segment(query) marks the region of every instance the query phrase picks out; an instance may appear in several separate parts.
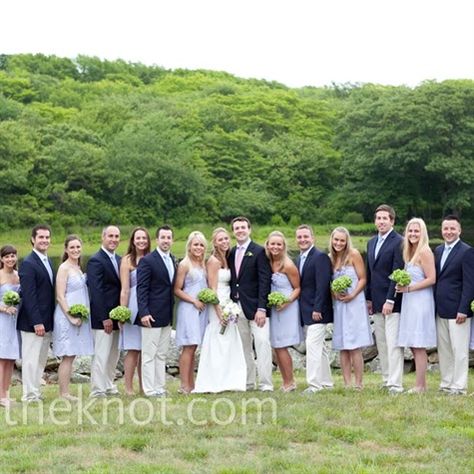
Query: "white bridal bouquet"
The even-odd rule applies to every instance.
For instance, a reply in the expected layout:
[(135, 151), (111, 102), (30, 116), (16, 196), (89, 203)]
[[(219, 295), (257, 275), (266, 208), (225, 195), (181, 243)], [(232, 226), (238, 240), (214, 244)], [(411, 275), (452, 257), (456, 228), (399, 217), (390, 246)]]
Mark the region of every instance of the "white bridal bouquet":
[(222, 311), (222, 318), (225, 323), (221, 327), (220, 334), (224, 334), (228, 325), (231, 323), (236, 324), (238, 320), (240, 313), (240, 309), (239, 305), (231, 300), (229, 300), (223, 305), (221, 305)]

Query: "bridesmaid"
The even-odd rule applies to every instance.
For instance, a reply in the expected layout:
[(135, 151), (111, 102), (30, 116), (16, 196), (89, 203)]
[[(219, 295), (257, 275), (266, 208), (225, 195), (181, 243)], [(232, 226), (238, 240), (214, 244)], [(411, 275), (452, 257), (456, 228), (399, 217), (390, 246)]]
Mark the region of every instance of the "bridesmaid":
[(436, 278), (435, 263), (433, 254), (429, 246), (429, 240), (426, 226), (423, 220), (419, 218), (412, 218), (408, 223), (405, 230), (403, 248), (403, 256), (406, 268), (411, 277), (411, 283), (407, 286), (396, 286), (396, 291), (402, 294), (402, 303), (400, 317), (399, 335), (398, 342), (400, 347), (410, 347), (414, 355), (416, 371), (416, 380), (415, 387), (409, 390), (408, 393), (421, 393), (427, 390), (426, 380), (427, 362), (426, 347), (435, 347), (437, 342), (435, 322), (435, 307), (433, 293), (433, 288)]
[(128, 306), (132, 313), (131, 319), (130, 323), (122, 324), (121, 327), (119, 345), (120, 350), (127, 351), (124, 361), (124, 375), (125, 393), (128, 395), (134, 395), (133, 382), (135, 370), (137, 370), (140, 388), (142, 387), (141, 378), (141, 365), (140, 361), (141, 347), (141, 327), (134, 324), (137, 316), (138, 310), (137, 296), (136, 292), (137, 286), (137, 270), (138, 264), (141, 258), (150, 252), (151, 243), (148, 231), (142, 227), (134, 228), (130, 237), (127, 253), (121, 260), (120, 273), (121, 286), (120, 305)]
[(15, 360), (20, 358), (20, 353), (19, 334), (16, 328), (17, 308), (13, 306), (6, 306), (2, 301), (4, 293), (11, 290), (18, 292), (20, 287), (17, 269), (17, 252), (16, 248), (10, 245), (5, 245), (0, 250), (0, 405), (6, 408), (10, 407), (13, 401), (9, 397), (9, 391)]
[(300, 291), (300, 279), (298, 269), (287, 254), (287, 244), (284, 236), (279, 230), (270, 233), (265, 244), (266, 254), (270, 261), (272, 270), (271, 291), (277, 291), (285, 295), (290, 301), (278, 307), (271, 309), (270, 326), (270, 336), (271, 344), (275, 351), (278, 365), (283, 380), (282, 391), (288, 392), (296, 390), (296, 385), (293, 375), (293, 367), (291, 355), (289, 354), (288, 347), (299, 344), (302, 339), (302, 329), (300, 321), (298, 298)]
[(197, 299), (198, 292), (207, 287), (205, 264), (205, 256), (207, 245), (206, 239), (201, 232), (195, 231), (189, 235), (186, 245), (186, 256), (179, 264), (175, 282), (174, 293), (180, 300), (177, 306), (176, 343), (178, 347), (182, 347), (179, 362), (181, 384), (180, 393), (190, 393), (194, 388), (194, 376), (195, 354), (197, 346), (201, 344), (208, 321), (205, 304)]
[(69, 387), (73, 362), (76, 356), (93, 355), (93, 343), (90, 320), (83, 321), (79, 318), (72, 317), (69, 313), (69, 308), (74, 304), (82, 304), (89, 308), (90, 306), (85, 274), (81, 271), (81, 263), (82, 241), (77, 235), (69, 235), (65, 241), (62, 262), (58, 269), (56, 280), (56, 294), (57, 304), (54, 315), (53, 346), (53, 352), (55, 356), (62, 357), (58, 370), (58, 379), (60, 396), (71, 401), (76, 401), (78, 398), (69, 393)]
[(333, 279), (344, 275), (350, 277), (352, 281), (350, 288), (344, 293), (333, 294), (334, 302), (334, 321), (333, 348), (340, 351), (341, 368), (345, 386), (347, 388), (351, 387), (352, 381), (351, 371), (354, 370), (354, 388), (360, 391), (363, 387), (363, 375), (364, 363), (361, 348), (373, 344), (373, 339), (371, 331), (367, 307), (363, 290), (366, 284), (366, 274), (363, 260), (361, 254), (352, 245), (350, 235), (347, 229), (343, 227), (336, 227), (331, 234), (329, 245), (330, 250), (329, 255), (333, 270)]

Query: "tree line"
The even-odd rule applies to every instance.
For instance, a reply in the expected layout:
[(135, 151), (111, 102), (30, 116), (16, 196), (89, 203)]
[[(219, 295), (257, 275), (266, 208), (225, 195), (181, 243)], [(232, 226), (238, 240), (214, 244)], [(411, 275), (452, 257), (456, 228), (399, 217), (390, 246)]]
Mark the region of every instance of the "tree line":
[(276, 82), (235, 77), (228, 73), (199, 70), (173, 70), (122, 61), (108, 61), (82, 55), (71, 59), (52, 56), (25, 54), (0, 56), (0, 230), (33, 225), (41, 220), (66, 227), (74, 225), (100, 225), (109, 223), (154, 225), (166, 221), (178, 226), (185, 223), (227, 221), (235, 215), (244, 214), (261, 224), (350, 222), (371, 221), (374, 207), (384, 201), (394, 206), (402, 220), (416, 215), (432, 221), (451, 211), (473, 220), (474, 174), (474, 80), (455, 80), (423, 83), (415, 88), (362, 84), (350, 84), (292, 89)]

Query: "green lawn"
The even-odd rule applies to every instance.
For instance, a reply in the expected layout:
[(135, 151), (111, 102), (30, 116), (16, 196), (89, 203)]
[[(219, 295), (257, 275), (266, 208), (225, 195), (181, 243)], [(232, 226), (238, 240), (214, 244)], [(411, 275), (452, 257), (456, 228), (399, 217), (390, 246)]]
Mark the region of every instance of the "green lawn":
[[(178, 381), (169, 382), (170, 398), (164, 401), (127, 398), (98, 400), (89, 410), (79, 409), (77, 404), (68, 412), (63, 402), (53, 408), (58, 386), (47, 386), (44, 407), (29, 407), (23, 414), (22, 405), (13, 408), (7, 421), (5, 410), (0, 411), (0, 472), (80, 473), (177, 473), (200, 472), (237, 473), (271, 473), (276, 472), (305, 473), (322, 472), (391, 473), (436, 472), (469, 473), (474, 472), (474, 397), (449, 397), (437, 393), (438, 374), (429, 374), (430, 391), (425, 395), (409, 395), (389, 396), (378, 389), (380, 379), (378, 375), (365, 374), (366, 389), (361, 393), (343, 389), (339, 373), (335, 372), (336, 389), (308, 396), (300, 394), (304, 384), (304, 374), (298, 373), (299, 390), (290, 394), (250, 392), (239, 394), (182, 396), (176, 393)], [(83, 391), (86, 397), (89, 387), (73, 386), (73, 392)], [(406, 387), (413, 385), (414, 374), (405, 377)], [(474, 389), (474, 371), (470, 371), (470, 390)], [(20, 398), (20, 386), (13, 388), (13, 396)], [(281, 382), (277, 372), (274, 376), (277, 387)], [(260, 408), (254, 400), (262, 402)]]

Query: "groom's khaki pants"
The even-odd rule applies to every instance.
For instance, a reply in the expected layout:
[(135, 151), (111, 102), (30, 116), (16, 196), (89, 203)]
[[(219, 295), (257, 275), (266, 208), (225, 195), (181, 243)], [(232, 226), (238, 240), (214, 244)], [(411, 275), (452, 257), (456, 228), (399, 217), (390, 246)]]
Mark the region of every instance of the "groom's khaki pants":
[[(244, 316), (240, 316), (237, 323), (244, 351), (247, 368), (247, 388), (254, 389), (256, 382), (256, 368), (258, 372), (260, 390), (273, 390), (272, 373), (272, 351), (270, 341), (270, 330), (269, 332), (270, 322), (268, 317), (263, 327), (258, 327), (254, 321), (250, 321)], [(252, 345), (252, 338), (255, 345), (255, 350), (257, 358), (256, 365), (255, 362), (254, 353)]]
[(52, 333), (47, 331), (43, 337), (37, 335), (33, 332), (29, 332), (21, 331), (22, 345), (22, 380), (23, 394), (22, 401), (37, 400), (41, 397), (40, 389), (41, 380), (47, 360)]

